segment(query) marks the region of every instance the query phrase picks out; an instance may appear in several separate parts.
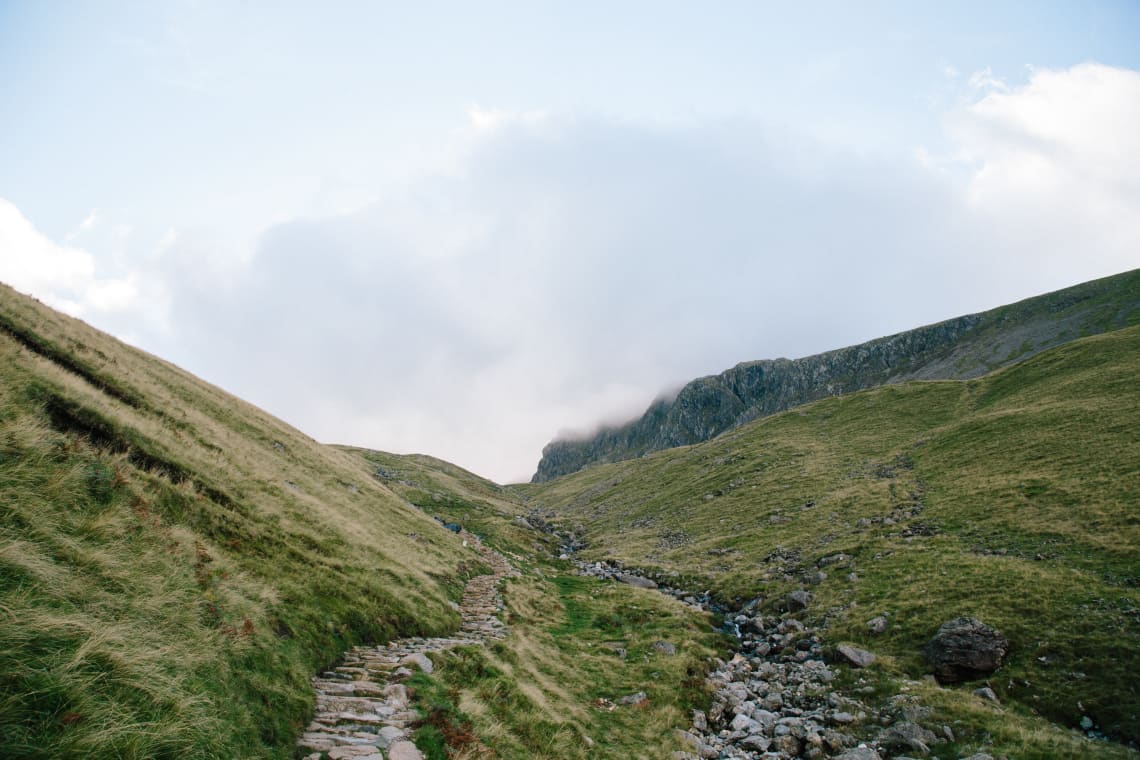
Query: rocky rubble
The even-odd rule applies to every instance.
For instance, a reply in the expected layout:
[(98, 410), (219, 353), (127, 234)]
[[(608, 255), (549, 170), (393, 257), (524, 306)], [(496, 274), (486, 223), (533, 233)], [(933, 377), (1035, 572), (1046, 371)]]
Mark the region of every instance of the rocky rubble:
[[(740, 651), (727, 662), (717, 660), (706, 681), (714, 697), (709, 712), (694, 711), (691, 728), (675, 732), (684, 749), (673, 753), (674, 760), (722, 759), (792, 760), (796, 758), (836, 758), (840, 760), (880, 760), (928, 755), (932, 746), (952, 736), (944, 726), (941, 737), (919, 723), (930, 713), (913, 697), (901, 694), (876, 707), (840, 693), (831, 686), (840, 668), (865, 668), (876, 660), (872, 653), (844, 644), (829, 652), (823, 643), (822, 630), (813, 628), (794, 617), (813, 603), (809, 592), (794, 593), (784, 600), (785, 615), (768, 617), (759, 613), (760, 599), (752, 600), (736, 612), (725, 615), (725, 629), (738, 637)], [(617, 562), (576, 562), (581, 574), (643, 587), (653, 580)], [(692, 592), (670, 586), (658, 575), (656, 589), (698, 608), (725, 614), (726, 609), (706, 592)], [(886, 617), (871, 620), (871, 629), (886, 629)]]
[(345, 654), (341, 665), (314, 678), (313, 685), (317, 695), (317, 714), (298, 742), (302, 750), (310, 750), (305, 760), (385, 760), (422, 760), (423, 756), (410, 740), (410, 729), (419, 716), (411, 709), (408, 691), (402, 682), (416, 670), (432, 673), (433, 665), (429, 654), (464, 645), (481, 644), (506, 636), (507, 628), (496, 615), (503, 605), (497, 588), (502, 577), (517, 574), (503, 556), (482, 545), (475, 535), (463, 532), (462, 537), (480, 551), (493, 570), (492, 574), (475, 577), (467, 583), (461, 605), (462, 626), (452, 637), (399, 639), (382, 646), (357, 646)]

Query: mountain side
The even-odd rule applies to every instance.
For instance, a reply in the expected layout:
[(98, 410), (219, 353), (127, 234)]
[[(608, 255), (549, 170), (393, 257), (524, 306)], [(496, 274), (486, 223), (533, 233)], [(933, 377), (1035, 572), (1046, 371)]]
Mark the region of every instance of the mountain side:
[(1095, 334), (1133, 323), (1140, 317), (1140, 270), (1133, 270), (980, 313), (964, 316), (846, 348), (794, 360), (782, 359), (745, 362), (720, 374), (696, 379), (685, 386), (674, 398), (656, 400), (641, 417), (622, 426), (606, 428), (583, 440), (556, 440), (545, 446), (533, 482), (544, 482), (595, 464), (636, 458), (650, 452), (707, 440), (739, 425), (817, 399), (908, 380), (969, 379), (1029, 358), (1041, 351), (1085, 335)]
[(288, 425), (171, 365), (0, 285), (0, 674), (0, 753), (5, 757), (293, 757), (293, 743), (311, 714), (314, 697), (309, 677), (354, 643), (453, 631), (460, 619), (449, 603), (458, 599), (471, 557), (457, 537), (388, 489), (358, 457), (316, 442)]
[[(899, 383), (818, 401), (743, 425), (710, 441), (589, 468), (547, 483), (513, 487), (554, 524), (573, 525), (585, 535), (582, 559), (632, 566), (663, 582), (711, 589), (731, 606), (758, 599), (753, 612), (767, 620), (794, 616), (823, 632), (831, 646), (845, 642), (874, 653), (879, 660), (854, 683), (872, 698), (915, 701), (927, 726), (951, 725), (961, 751), (968, 754), (981, 744), (996, 757), (1114, 757), (1121, 744), (1076, 742), (1072, 733), (1042, 729), (1033, 716), (1134, 746), (1140, 742), (1140, 691), (1131, 675), (1140, 669), (1140, 469), (1140, 325), (1070, 342), (975, 380)], [(992, 677), (944, 688), (929, 680), (924, 648), (941, 624), (959, 617), (977, 617), (1009, 638), (1009, 658)], [(972, 692), (981, 687), (991, 688), (996, 700), (984, 701)]]

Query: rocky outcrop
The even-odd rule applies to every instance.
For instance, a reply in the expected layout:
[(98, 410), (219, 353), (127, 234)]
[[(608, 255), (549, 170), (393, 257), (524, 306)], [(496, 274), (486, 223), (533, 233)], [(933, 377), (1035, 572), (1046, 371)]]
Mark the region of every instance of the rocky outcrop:
[(631, 459), (658, 450), (701, 442), (749, 421), (826, 397), (908, 380), (965, 379), (1020, 361), (1048, 348), (1086, 335), (1126, 326), (1130, 316), (1140, 310), (1140, 269), (1098, 280), (978, 314), (968, 315), (846, 348), (794, 360), (781, 359), (746, 362), (720, 374), (691, 381), (673, 398), (656, 400), (640, 418), (621, 426), (606, 428), (585, 439), (552, 441), (545, 448), (532, 482), (544, 482), (594, 464)]

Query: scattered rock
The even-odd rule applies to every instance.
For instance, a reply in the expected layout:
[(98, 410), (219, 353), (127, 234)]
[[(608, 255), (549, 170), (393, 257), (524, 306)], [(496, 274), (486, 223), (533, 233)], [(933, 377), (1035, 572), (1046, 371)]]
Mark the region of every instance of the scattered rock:
[(935, 676), (940, 683), (952, 683), (984, 677), (994, 672), (1001, 664), (1009, 648), (1009, 642), (1000, 632), (974, 618), (962, 617), (943, 624), (925, 648), (925, 656), (933, 668)]
[(849, 664), (854, 667), (859, 668), (867, 667), (876, 661), (876, 656), (872, 653), (862, 649), (846, 644), (842, 644), (836, 647), (837, 653)]

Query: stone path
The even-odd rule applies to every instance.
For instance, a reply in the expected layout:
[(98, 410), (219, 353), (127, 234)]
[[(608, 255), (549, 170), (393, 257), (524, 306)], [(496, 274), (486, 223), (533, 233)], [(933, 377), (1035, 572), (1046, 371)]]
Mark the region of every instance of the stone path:
[(507, 636), (507, 628), (496, 615), (503, 605), (498, 589), (500, 579), (518, 574), (503, 556), (486, 547), (473, 535), (463, 532), (462, 537), (477, 548), (493, 573), (472, 578), (466, 585), (461, 606), (462, 624), (459, 632), (450, 637), (398, 639), (381, 646), (358, 646), (346, 652), (341, 665), (312, 679), (317, 696), (317, 714), (297, 744), (311, 752), (305, 760), (385, 760), (422, 760), (422, 755), (410, 740), (409, 727), (419, 716), (410, 706), (407, 690), (402, 682), (417, 669), (430, 673), (434, 667), (428, 654), (464, 645), (482, 644)]

